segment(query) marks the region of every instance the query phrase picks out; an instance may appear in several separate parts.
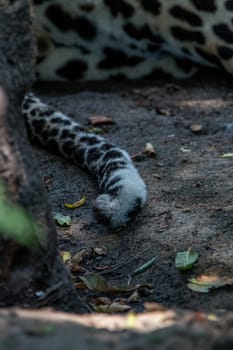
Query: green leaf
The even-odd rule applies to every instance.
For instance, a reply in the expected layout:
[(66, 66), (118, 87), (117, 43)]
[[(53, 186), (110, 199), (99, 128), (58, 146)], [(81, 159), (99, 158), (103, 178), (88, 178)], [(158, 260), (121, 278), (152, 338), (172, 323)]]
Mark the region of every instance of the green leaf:
[(108, 288), (108, 284), (106, 280), (101, 276), (97, 274), (90, 274), (88, 275), (79, 277), (84, 283), (89, 290), (102, 291), (106, 291)]
[[(90, 274), (83, 276), (79, 276), (79, 277), (88, 289), (94, 291), (103, 292), (112, 294), (119, 293), (127, 293), (135, 290), (136, 288), (137, 287), (121, 286), (113, 286), (109, 284), (108, 283), (101, 275), (97, 274)], [(138, 285), (137, 288), (139, 288)]]
[(156, 259), (156, 257), (155, 257), (151, 259), (136, 269), (132, 272), (131, 276), (134, 276), (141, 273), (145, 271), (152, 266)]
[(54, 215), (54, 217), (56, 224), (57, 224), (62, 227), (69, 227), (71, 224), (72, 223), (71, 218), (70, 216), (67, 216), (60, 213), (58, 213)]
[(199, 256), (197, 252), (192, 250), (190, 247), (187, 251), (182, 252), (178, 252), (175, 259), (175, 266), (181, 271), (190, 270), (198, 259)]
[(35, 221), (20, 205), (7, 202), (3, 196), (0, 200), (0, 231), (5, 238), (12, 240), (30, 249), (36, 249), (40, 245), (46, 245), (45, 237), (42, 236), (42, 232), (39, 231), (39, 228)]

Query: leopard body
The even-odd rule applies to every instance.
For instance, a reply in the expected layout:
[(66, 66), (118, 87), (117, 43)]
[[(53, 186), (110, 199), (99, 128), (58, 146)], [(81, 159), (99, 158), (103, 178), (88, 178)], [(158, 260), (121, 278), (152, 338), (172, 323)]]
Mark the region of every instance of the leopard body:
[[(38, 45), (37, 68), (37, 79), (47, 81), (79, 81), (92, 80), (154, 78), (169, 76), (181, 79), (193, 76), (201, 66), (223, 69), (229, 73), (233, 74), (233, 0), (74, 0), (33, 0), (33, 29)], [(78, 165), (86, 169), (95, 176), (102, 194), (97, 198), (94, 207), (98, 220), (114, 228), (124, 225), (145, 205), (147, 195), (146, 186), (134, 166), (127, 152), (113, 145), (101, 137), (87, 132), (68, 116), (43, 103), (31, 93), (24, 98), (22, 109), (30, 135), (40, 143), (49, 149), (58, 152)]]
[(232, 74), (233, 70), (233, 0), (227, 0), (105, 0), (34, 0), (35, 9), (34, 22), (34, 29), (38, 42), (39, 53), (38, 58), (38, 78), (44, 80), (92, 80), (115, 79), (131, 79), (155, 77), (166, 75), (182, 78), (191, 77), (197, 70), (200, 65), (224, 69)]

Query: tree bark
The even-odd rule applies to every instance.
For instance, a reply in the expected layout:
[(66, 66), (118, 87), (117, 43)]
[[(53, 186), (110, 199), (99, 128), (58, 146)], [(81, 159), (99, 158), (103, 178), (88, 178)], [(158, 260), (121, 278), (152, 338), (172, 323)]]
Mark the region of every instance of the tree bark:
[(24, 304), (38, 306), (37, 291), (45, 291), (58, 281), (63, 281), (55, 298), (59, 309), (62, 305), (68, 301), (68, 295), (75, 294), (67, 272), (60, 260), (57, 253), (56, 229), (49, 209), (45, 191), (40, 176), (28, 139), (23, 119), (21, 115), (21, 105), (24, 94), (29, 90), (34, 80), (34, 74), (35, 46), (31, 29), (31, 21), (29, 4), (27, 0), (12, 1), (0, 0), (0, 179), (6, 184), (7, 194), (11, 201), (18, 203), (30, 213), (40, 225), (40, 248), (35, 251), (24, 248), (18, 244), (4, 238), (4, 232), (0, 232), (0, 305), (7, 305)]

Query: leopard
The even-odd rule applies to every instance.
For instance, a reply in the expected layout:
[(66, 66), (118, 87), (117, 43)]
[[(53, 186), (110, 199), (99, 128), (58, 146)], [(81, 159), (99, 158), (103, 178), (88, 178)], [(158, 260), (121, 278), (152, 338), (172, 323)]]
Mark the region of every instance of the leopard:
[[(36, 70), (37, 81), (74, 82), (110, 80), (158, 79), (170, 77), (177, 79), (187, 79), (192, 77), (205, 67), (217, 70), (221, 69), (229, 74), (233, 74), (233, 0), (83, 0), (33, 0), (32, 5), (32, 28), (37, 45)], [(101, 193), (95, 201), (93, 208), (98, 221), (114, 229), (124, 226), (142, 209), (147, 200), (147, 189), (144, 181), (139, 174), (127, 152), (98, 135), (89, 132), (69, 116), (44, 103), (31, 92), (25, 96), (22, 106), (22, 113), (25, 118), (29, 135), (37, 142), (53, 152), (59, 153), (91, 173), (96, 180)]]

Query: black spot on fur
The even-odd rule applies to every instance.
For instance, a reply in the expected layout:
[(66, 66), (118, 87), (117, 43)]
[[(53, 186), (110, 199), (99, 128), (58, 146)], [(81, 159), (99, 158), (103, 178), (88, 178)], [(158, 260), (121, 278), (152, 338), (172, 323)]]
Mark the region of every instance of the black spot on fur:
[(196, 48), (196, 51), (200, 57), (204, 58), (206, 61), (211, 63), (217, 66), (221, 66), (221, 63), (217, 57), (208, 53), (207, 53), (203, 50), (200, 48)]
[(31, 116), (36, 117), (34, 116), (38, 115), (39, 109), (35, 107), (36, 108), (31, 109), (29, 113), (30, 113)]
[[(113, 172), (119, 169), (124, 169), (127, 165), (126, 161), (122, 160), (111, 160), (113, 161), (109, 161), (107, 164), (105, 163), (104, 162), (98, 170), (98, 177), (100, 184), (101, 182), (101, 178), (104, 176), (102, 175), (107, 175), (105, 176), (106, 180), (111, 174)], [(101, 188), (104, 188), (104, 183), (103, 183)]]
[(102, 161), (106, 162), (106, 161), (118, 158), (121, 158), (122, 156), (122, 152), (118, 150), (114, 149), (107, 151), (103, 157)]
[(104, 191), (106, 185), (105, 180), (109, 179), (112, 175), (112, 174), (118, 170), (125, 169), (126, 165), (124, 162), (120, 161), (116, 161), (112, 162), (107, 164), (107, 165), (101, 173), (100, 172), (99, 170), (98, 175), (99, 180), (100, 178), (99, 184), (101, 191)]
[(115, 186), (114, 188), (107, 190), (108, 194), (114, 197), (116, 197), (118, 195), (119, 191), (122, 187), (123, 186), (117, 185), (119, 186)]
[(199, 31), (194, 31), (183, 29), (177, 26), (172, 26), (170, 29), (173, 36), (177, 39), (181, 41), (190, 41), (195, 42), (199, 44), (204, 44), (205, 42), (205, 38), (203, 34)]
[(233, 11), (233, 1), (231, 0), (229, 0), (225, 2), (225, 6), (227, 10)]
[(139, 56), (135, 55), (130, 56), (122, 50), (110, 48), (111, 47), (105, 47), (103, 51), (104, 51), (105, 57), (98, 65), (98, 68), (103, 69), (113, 69), (118, 67), (133, 66), (134, 66), (143, 61), (143, 58)]
[(113, 185), (115, 189), (115, 186), (122, 178), (120, 177), (122, 176), (115, 176), (111, 179), (105, 184), (105, 188), (107, 188), (107, 190), (111, 190), (111, 187), (113, 187)]
[(100, 146), (101, 151), (107, 151), (114, 148), (115, 147), (111, 144), (106, 142)]
[(72, 155), (74, 148), (74, 143), (71, 141), (67, 141), (62, 145), (63, 151), (64, 151), (66, 155), (70, 157)]
[(90, 162), (95, 161), (101, 157), (102, 153), (103, 152), (100, 152), (98, 147), (92, 147), (88, 150), (86, 158), (87, 163), (92, 163)]
[(161, 45), (164, 41), (161, 37), (162, 36), (153, 34), (151, 30), (148, 25), (144, 25), (140, 27), (137, 27), (133, 24), (129, 22), (123, 26), (124, 31), (126, 32), (128, 36), (132, 37), (134, 39), (139, 40), (143, 40), (148, 39), (155, 44)]
[(59, 134), (59, 130), (57, 129), (54, 129), (50, 130), (50, 135), (51, 137), (55, 137)]
[(82, 16), (77, 16), (73, 21), (73, 27), (75, 31), (77, 31), (80, 36), (81, 37), (86, 40), (94, 40), (97, 32), (96, 27), (90, 20)]
[(160, 10), (161, 6), (160, 2), (156, 0), (142, 0), (141, 3), (142, 6), (144, 10), (157, 16), (158, 15), (160, 14)]
[(42, 119), (38, 119), (40, 120), (34, 120), (32, 121), (32, 125), (34, 129), (35, 134), (39, 135), (41, 133), (45, 126), (45, 121)]
[(78, 147), (78, 148), (76, 147), (74, 151), (74, 162), (79, 165), (83, 166), (84, 161), (85, 149)]
[(22, 108), (28, 110), (30, 106), (30, 101), (28, 101), (28, 98), (27, 100), (23, 102)]
[(86, 3), (88, 4), (81, 4), (79, 7), (82, 11), (87, 12), (91, 12), (93, 11), (95, 7), (94, 4), (90, 4)]
[(46, 14), (47, 16), (51, 21), (59, 30), (64, 31), (64, 32), (69, 30), (72, 29), (72, 18), (69, 14), (64, 11), (60, 5), (52, 4), (54, 5), (50, 5), (46, 10)]
[(101, 142), (96, 136), (92, 135), (88, 136), (81, 136), (79, 140), (80, 143), (84, 143), (91, 146), (94, 145), (99, 144)]
[(112, 14), (115, 18), (118, 14), (121, 14), (124, 18), (128, 18), (132, 16), (134, 12), (134, 8), (123, 0), (104, 0), (104, 3), (109, 7)]
[(233, 57), (233, 49), (228, 47), (223, 46), (218, 48), (218, 53), (221, 58), (225, 60), (232, 59)]
[(71, 60), (66, 63), (63, 67), (57, 69), (56, 72), (60, 77), (70, 80), (78, 80), (82, 78), (84, 74), (88, 67), (88, 66), (84, 61), (80, 60), (76, 59), (78, 60)]
[(72, 17), (59, 5), (53, 4), (55, 5), (50, 5), (46, 10), (46, 14), (47, 16), (56, 27), (61, 31), (66, 32), (70, 30), (73, 30), (77, 32), (84, 39), (89, 40), (93, 40), (96, 36), (96, 28), (94, 24), (88, 19), (83, 16), (80, 16)]
[(61, 139), (65, 139), (67, 138), (74, 139), (76, 135), (77, 134), (72, 133), (70, 129), (63, 129), (61, 135), (60, 134)]
[(48, 130), (44, 130), (44, 132), (43, 130), (41, 136), (42, 138), (44, 143), (47, 144), (47, 142), (49, 138), (50, 134)]
[(69, 126), (72, 122), (68, 119), (64, 119), (61, 117), (53, 117), (50, 119), (50, 123), (55, 124), (63, 125), (64, 126)]
[(188, 73), (193, 69), (193, 62), (190, 61), (190, 60), (183, 58), (185, 59), (177, 58), (175, 59), (177, 67), (183, 71), (183, 72)]
[(55, 153), (59, 153), (59, 148), (58, 144), (55, 140), (51, 139), (47, 142), (46, 146), (51, 152)]
[(191, 0), (191, 1), (195, 7), (197, 9), (201, 11), (210, 12), (215, 12), (217, 8), (215, 4), (215, 0)]
[(178, 6), (174, 6), (169, 10), (170, 14), (179, 19), (186, 22), (192, 26), (198, 26), (202, 25), (202, 21), (200, 17), (188, 10), (182, 7), (177, 5)]
[(213, 29), (216, 35), (225, 42), (228, 43), (233, 44), (233, 33), (226, 24), (222, 23), (223, 24), (220, 24), (213, 26)]

